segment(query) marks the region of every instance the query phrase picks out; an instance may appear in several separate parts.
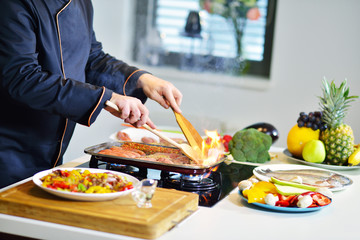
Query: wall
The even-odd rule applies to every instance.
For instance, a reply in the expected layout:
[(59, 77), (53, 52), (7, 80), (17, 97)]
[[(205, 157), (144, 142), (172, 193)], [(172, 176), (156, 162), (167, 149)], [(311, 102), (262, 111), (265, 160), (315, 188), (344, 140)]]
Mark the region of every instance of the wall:
[[(320, 109), (317, 96), (321, 95), (321, 80), (325, 76), (330, 80), (334, 79), (338, 85), (343, 79), (347, 78), (351, 95), (360, 95), (360, 30), (357, 25), (360, 21), (360, 1), (354, 0), (339, 1), (331, 0), (305, 0), (301, 1), (293, 0), (278, 0), (270, 84), (265, 90), (242, 87), (233, 87), (221, 84), (221, 80), (216, 84), (211, 85), (179, 78), (166, 78), (177, 86), (183, 93), (184, 97), (182, 107), (183, 113), (195, 126), (200, 131), (204, 128), (217, 128), (229, 133), (233, 133), (237, 130), (256, 122), (268, 122), (272, 124), (278, 129), (280, 136), (276, 146), (285, 147), (287, 132), (295, 123), (300, 111), (308, 112)], [(131, 41), (128, 37), (131, 33), (132, 24), (130, 20), (131, 12), (127, 9), (133, 4), (128, 0), (124, 1), (110, 0), (105, 1), (93, 0), (95, 12), (95, 19), (94, 26), (98, 39), (103, 42), (104, 50), (124, 60), (128, 60), (130, 55), (131, 47), (123, 48), (123, 43), (131, 45)], [(103, 111), (97, 120), (90, 128), (78, 126), (64, 159), (66, 161), (82, 155), (85, 147), (107, 141), (110, 134), (120, 129), (122, 121)], [(175, 126), (176, 122), (170, 110), (166, 110), (149, 100), (146, 104), (151, 112), (151, 118), (158, 125), (168, 125)], [(353, 128), (356, 142), (360, 144), (360, 99), (353, 103), (345, 121)], [(160, 72), (153, 72), (157, 76), (162, 76)]]

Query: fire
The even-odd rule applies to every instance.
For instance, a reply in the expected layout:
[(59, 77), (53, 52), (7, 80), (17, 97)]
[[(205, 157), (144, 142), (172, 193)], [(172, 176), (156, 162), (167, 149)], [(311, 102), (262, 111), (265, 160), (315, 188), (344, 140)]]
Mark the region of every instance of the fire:
[(209, 165), (216, 162), (217, 161), (223, 156), (224, 150), (224, 146), (222, 142), (221, 137), (215, 129), (215, 131), (211, 131), (205, 130), (205, 133), (208, 138), (202, 142), (202, 153), (203, 165)]
[(208, 172), (203, 175), (203, 178), (208, 178), (211, 174), (211, 173), (216, 171), (218, 169), (219, 165), (216, 166), (211, 168), (210, 168)]

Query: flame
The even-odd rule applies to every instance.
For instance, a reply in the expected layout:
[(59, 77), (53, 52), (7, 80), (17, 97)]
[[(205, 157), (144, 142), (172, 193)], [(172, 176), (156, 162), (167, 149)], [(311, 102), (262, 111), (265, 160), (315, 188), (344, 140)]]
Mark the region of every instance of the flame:
[(216, 130), (212, 131), (205, 130), (205, 133), (208, 138), (202, 141), (202, 154), (201, 158), (203, 159), (203, 165), (209, 165), (216, 162), (217, 161), (223, 156), (224, 150), (224, 145), (223, 145), (221, 137)]
[(211, 168), (210, 168), (208, 172), (204, 173), (203, 178), (208, 178), (211, 174), (211, 173), (216, 171), (218, 169), (219, 165), (216, 166)]

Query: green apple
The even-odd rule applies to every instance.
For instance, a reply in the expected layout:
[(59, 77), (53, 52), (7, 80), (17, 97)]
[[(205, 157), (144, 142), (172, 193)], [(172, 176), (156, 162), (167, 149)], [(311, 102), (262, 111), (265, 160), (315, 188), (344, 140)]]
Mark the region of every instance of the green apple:
[(305, 144), (302, 153), (303, 159), (308, 162), (317, 163), (321, 163), (325, 160), (326, 154), (324, 143), (320, 140), (311, 140)]
[(291, 186), (281, 185), (274, 183), (275, 186), (278, 193), (285, 196), (295, 195), (299, 195), (303, 193), (308, 192), (309, 190), (301, 188)]
[(317, 187), (303, 184), (294, 182), (285, 181), (277, 179), (278, 178), (271, 177), (270, 181), (275, 184), (279, 185), (288, 186), (294, 187), (307, 190), (308, 191), (316, 191)]

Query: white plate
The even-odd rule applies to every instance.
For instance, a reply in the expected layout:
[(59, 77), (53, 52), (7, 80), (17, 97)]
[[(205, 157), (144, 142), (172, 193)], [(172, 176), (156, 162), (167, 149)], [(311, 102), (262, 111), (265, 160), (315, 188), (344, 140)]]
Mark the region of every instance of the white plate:
[(266, 162), (262, 163), (246, 162), (239, 161), (235, 160), (231, 154), (226, 155), (229, 157), (225, 160), (225, 164), (226, 163), (230, 164), (231, 163), (243, 165), (256, 166), (261, 166), (269, 164), (277, 163), (277, 161), (276, 161), (278, 157), (277, 158), (278, 153), (274, 152), (269, 152), (270, 156), (270, 160)]
[(93, 173), (100, 173), (109, 172), (116, 175), (124, 177), (128, 181), (132, 182), (134, 186), (139, 183), (139, 180), (134, 177), (130, 175), (118, 172), (108, 170), (91, 168), (56, 168), (47, 170), (38, 173), (33, 176), (33, 181), (37, 186), (46, 191), (57, 196), (69, 199), (83, 201), (102, 201), (111, 200), (119, 197), (124, 196), (132, 192), (133, 189), (126, 190), (121, 192), (109, 193), (95, 193), (91, 194), (87, 193), (80, 193), (61, 191), (48, 188), (42, 186), (42, 182), (40, 179), (45, 176), (58, 169), (70, 171), (74, 169), (81, 169), (81, 171), (88, 170)]
[(326, 164), (314, 163), (308, 162), (302, 159), (296, 158), (287, 150), (289, 149), (285, 149), (283, 152), (289, 159), (293, 160), (302, 164), (303, 164), (316, 167), (332, 170), (349, 170), (360, 169), (360, 166), (344, 166), (330, 165)]
[[(121, 131), (128, 134), (134, 143), (135, 142), (143, 142), (140, 140), (144, 137), (149, 137), (154, 138), (158, 143), (159, 141), (159, 137), (149, 131), (145, 129), (133, 128), (126, 128), (122, 130)], [(180, 138), (186, 141), (186, 139), (179, 128), (166, 127), (167, 130), (160, 131), (166, 136), (170, 138)], [(110, 135), (110, 139), (114, 140), (115, 141), (121, 141), (116, 137), (118, 132), (116, 132)], [(167, 132), (170, 131), (172, 132)]]
[(271, 177), (259, 173), (259, 171), (264, 171), (268, 169), (272, 171), (283, 170), (291, 170), (308, 169), (318, 171), (319, 173), (322, 172), (326, 174), (331, 173), (336, 174), (348, 181), (348, 183), (346, 184), (340, 184), (342, 183), (338, 182), (337, 186), (328, 189), (334, 191), (339, 191), (344, 189), (352, 185), (353, 181), (352, 179), (337, 172), (332, 171), (309, 166), (292, 164), (268, 164), (270, 165), (265, 165), (257, 167), (253, 170), (253, 174), (259, 179), (263, 181), (269, 181)]

